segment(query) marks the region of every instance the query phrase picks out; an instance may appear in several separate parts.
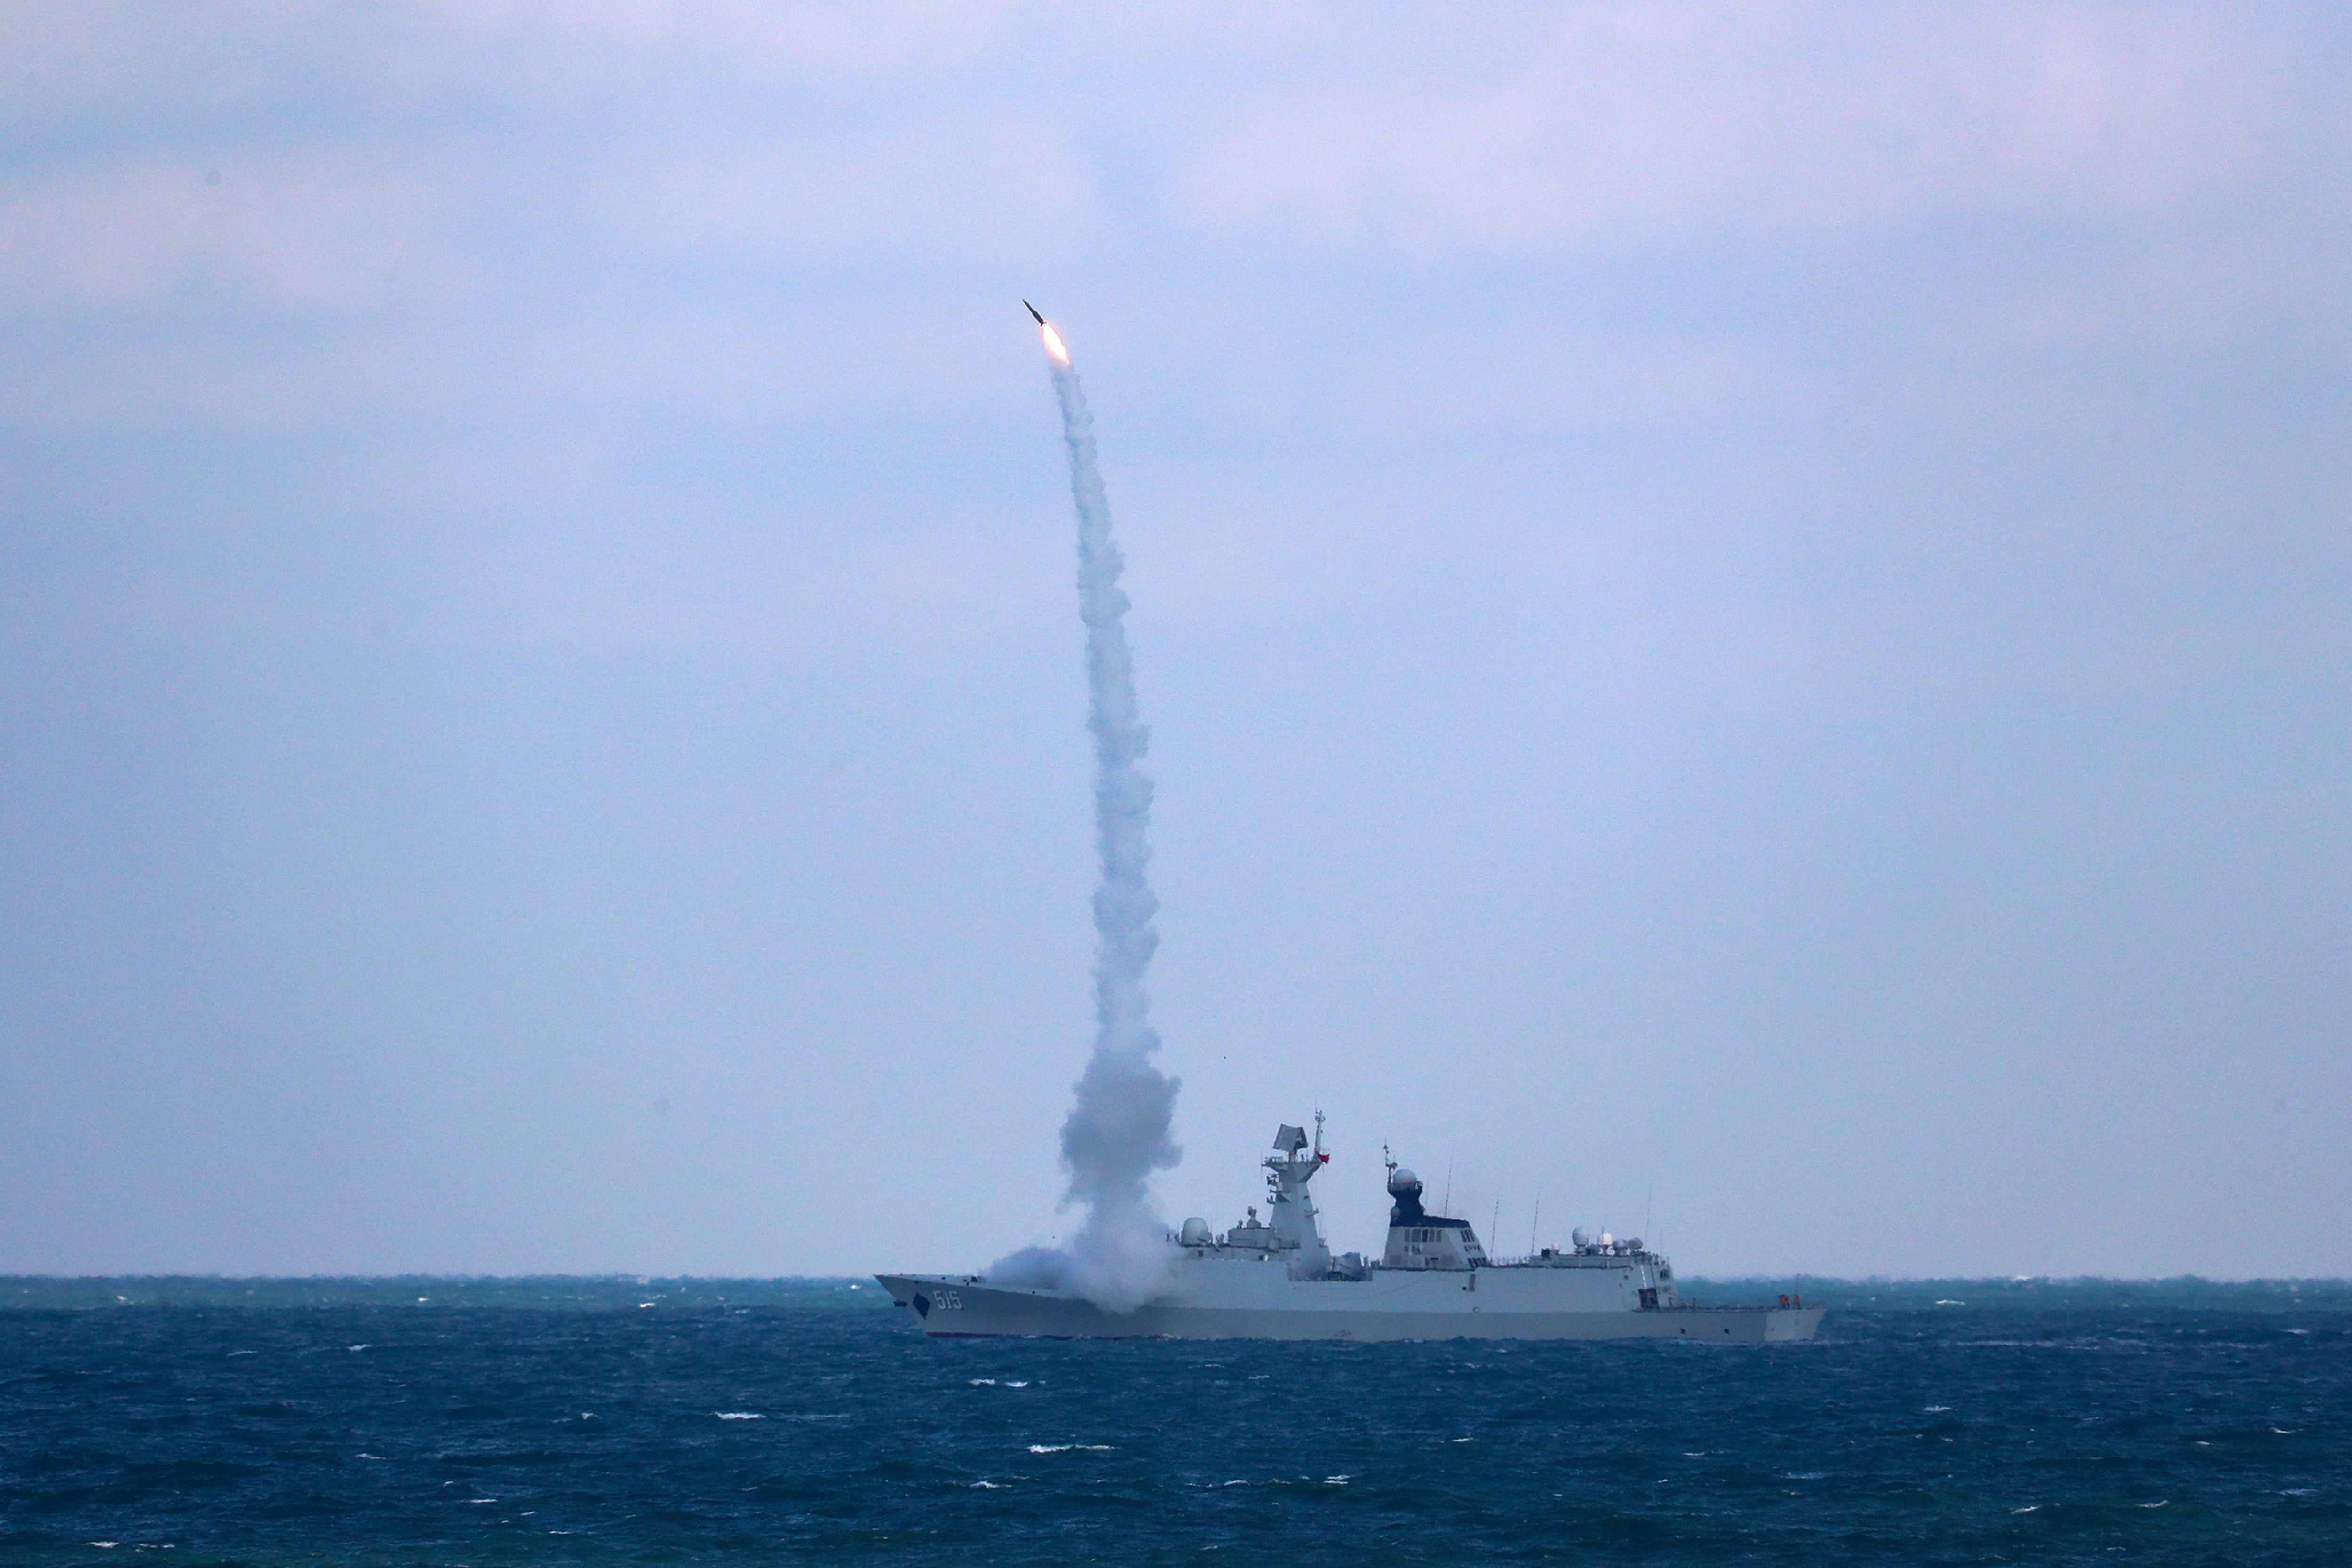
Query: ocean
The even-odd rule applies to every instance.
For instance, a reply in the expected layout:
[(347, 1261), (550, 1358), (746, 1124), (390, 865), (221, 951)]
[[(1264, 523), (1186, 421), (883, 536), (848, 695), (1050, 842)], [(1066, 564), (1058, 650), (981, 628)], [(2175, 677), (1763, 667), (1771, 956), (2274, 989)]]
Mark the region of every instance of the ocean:
[(2352, 1285), (2063, 1281), (1685, 1281), (1687, 1294), (1724, 1303), (1795, 1290), (1832, 1309), (1817, 1341), (1791, 1345), (929, 1342), (869, 1283), (852, 1280), (0, 1280), (0, 1564), (669, 1563), (2040, 1563), (2352, 1564)]

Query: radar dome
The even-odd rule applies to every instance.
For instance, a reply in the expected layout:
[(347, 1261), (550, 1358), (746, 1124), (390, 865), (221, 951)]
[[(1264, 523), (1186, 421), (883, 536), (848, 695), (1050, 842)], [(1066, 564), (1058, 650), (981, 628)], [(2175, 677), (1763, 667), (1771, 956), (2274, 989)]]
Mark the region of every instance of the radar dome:
[(1614, 1245), (1614, 1239), (1610, 1232), (1605, 1229), (1600, 1233), (1599, 1243), (1604, 1249)]
[(1399, 1167), (1391, 1172), (1387, 1185), (1389, 1191), (1393, 1194), (1420, 1190), (1423, 1184), (1417, 1175), (1408, 1168)]
[(1188, 1218), (1182, 1223), (1180, 1232), (1180, 1241), (1183, 1246), (1193, 1247), (1208, 1245), (1211, 1239), (1211, 1230), (1206, 1221), (1202, 1218), (1196, 1216)]
[(1580, 1226), (1573, 1229), (1571, 1233), (1571, 1241), (1574, 1246), (1580, 1247), (1590, 1245), (1591, 1239), (1590, 1232), (1584, 1227)]

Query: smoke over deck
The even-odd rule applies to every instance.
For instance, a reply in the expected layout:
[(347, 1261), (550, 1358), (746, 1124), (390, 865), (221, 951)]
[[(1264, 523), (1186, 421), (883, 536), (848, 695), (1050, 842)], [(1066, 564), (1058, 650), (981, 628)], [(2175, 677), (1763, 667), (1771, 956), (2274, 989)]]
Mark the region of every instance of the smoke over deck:
[(1143, 977), (1159, 939), (1152, 923), (1158, 906), (1146, 877), (1151, 784), (1139, 768), (1149, 734), (1139, 720), (1123, 617), (1129, 601), (1118, 585), (1124, 561), (1112, 539), (1108, 504), (1097, 465), (1091, 418), (1077, 378), (1047, 325), (1055, 385), (1063, 413), (1078, 527), (1078, 584), (1089, 679), (1089, 725), (1096, 750), (1095, 802), (1100, 878), (1092, 903), (1097, 937), (1095, 1045), (1061, 1135), (1070, 1199), (1087, 1205), (1087, 1215), (1067, 1255), (1021, 1253), (991, 1269), (991, 1278), (1067, 1284), (1107, 1308), (1125, 1310), (1150, 1297), (1169, 1262), (1165, 1226), (1150, 1207), (1147, 1187), (1151, 1171), (1174, 1165), (1181, 1156), (1170, 1135), (1177, 1084), (1150, 1061), (1160, 1041), (1149, 1020)]

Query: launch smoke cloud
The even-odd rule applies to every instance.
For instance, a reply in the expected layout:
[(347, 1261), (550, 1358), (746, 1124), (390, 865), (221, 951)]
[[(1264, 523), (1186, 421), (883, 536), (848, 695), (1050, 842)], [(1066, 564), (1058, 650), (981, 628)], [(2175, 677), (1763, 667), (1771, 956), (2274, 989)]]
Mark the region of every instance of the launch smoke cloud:
[(1146, 1300), (1164, 1279), (1170, 1258), (1165, 1225), (1151, 1209), (1147, 1190), (1150, 1173), (1179, 1162), (1170, 1131), (1178, 1082), (1153, 1066), (1159, 1037), (1150, 1023), (1143, 978), (1159, 940), (1153, 923), (1158, 906), (1146, 875), (1151, 784), (1139, 767), (1149, 735), (1139, 719), (1124, 618), (1129, 601), (1118, 584), (1125, 563), (1112, 537), (1108, 502), (1097, 468), (1092, 421), (1079, 382), (1051, 327), (1041, 319), (1064, 422), (1077, 523), (1079, 602), (1086, 637), (1099, 880), (1093, 898), (1097, 1037), (1061, 1136), (1070, 1200), (1086, 1205), (1087, 1216), (1066, 1254), (1029, 1249), (992, 1268), (991, 1279), (1068, 1285), (1110, 1310), (1126, 1310)]

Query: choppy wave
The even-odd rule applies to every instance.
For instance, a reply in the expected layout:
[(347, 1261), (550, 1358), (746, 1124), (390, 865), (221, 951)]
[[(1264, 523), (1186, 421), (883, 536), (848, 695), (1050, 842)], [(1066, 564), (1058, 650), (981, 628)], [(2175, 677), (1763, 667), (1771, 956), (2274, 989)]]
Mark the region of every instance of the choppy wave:
[(0, 1314), (0, 1562), (33, 1568), (144, 1556), (184, 1564), (692, 1561), (1058, 1564), (1075, 1562), (1493, 1563), (1967, 1562), (2300, 1564), (2352, 1558), (2352, 1310), (2329, 1305), (2219, 1309), (2154, 1302), (2137, 1286), (2108, 1306), (1927, 1286), (1923, 1305), (1834, 1308), (1813, 1345), (1706, 1350), (1652, 1344), (1380, 1345), (926, 1341), (903, 1315), (855, 1310), (845, 1290), (755, 1301), (730, 1284), (514, 1283), (515, 1298), (439, 1280), (337, 1303), (318, 1281), (285, 1285), (279, 1305), (234, 1281), (205, 1281), (187, 1300), (63, 1299)]

